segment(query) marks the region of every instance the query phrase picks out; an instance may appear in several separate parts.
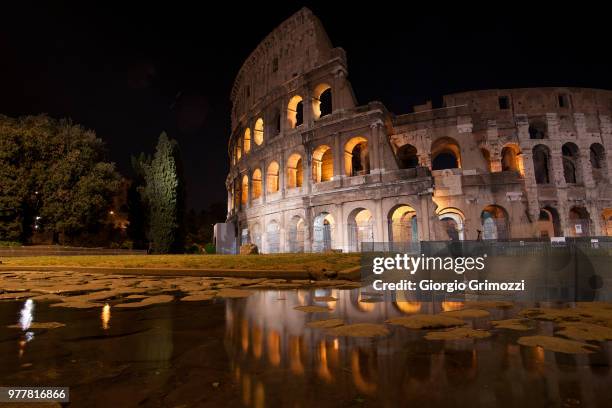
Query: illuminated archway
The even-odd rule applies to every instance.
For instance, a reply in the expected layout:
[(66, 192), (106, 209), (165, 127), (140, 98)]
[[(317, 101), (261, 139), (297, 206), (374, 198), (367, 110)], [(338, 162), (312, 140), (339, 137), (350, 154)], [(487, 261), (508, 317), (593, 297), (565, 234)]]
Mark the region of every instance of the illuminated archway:
[(263, 143), (264, 139), (264, 123), (262, 118), (258, 118), (255, 123), (254, 128), (254, 141), (256, 145), (260, 145)]
[(607, 236), (612, 236), (612, 208), (607, 208), (602, 211), (602, 216), (603, 222), (602, 227), (603, 233)]
[(317, 147), (313, 153), (313, 157), (312, 164), (313, 180), (315, 183), (329, 181), (333, 178), (333, 158), (332, 151), (330, 147), (326, 145), (322, 145)]
[(515, 144), (509, 144), (504, 146), (501, 152), (501, 163), (502, 171), (512, 171), (517, 172), (523, 174), (522, 167), (520, 156), (520, 148)]
[(419, 163), (418, 158), (418, 153), (416, 147), (410, 144), (406, 144), (398, 148), (397, 152), (397, 156), (400, 169), (406, 169), (413, 168), (417, 167)]
[(260, 197), (262, 192), (262, 175), (261, 170), (258, 168), (253, 171), (252, 178), (252, 199), (256, 199)]
[(280, 227), (277, 221), (273, 220), (268, 223), (266, 227), (266, 242), (267, 246), (266, 251), (268, 253), (278, 253), (280, 250)]
[(442, 223), (443, 231), (446, 233), (447, 239), (453, 241), (464, 240), (465, 235), (464, 232), (464, 217), (463, 213), (459, 210), (455, 208), (444, 208), (438, 212), (438, 220)]
[(347, 222), (349, 251), (352, 252), (358, 252), (362, 250), (362, 244), (374, 242), (374, 220), (370, 211), (364, 208), (357, 208), (349, 214)]
[(359, 136), (350, 139), (345, 145), (344, 153), (345, 173), (348, 176), (354, 176), (358, 175), (369, 174), (370, 169), (368, 141), (365, 137)]
[(589, 212), (583, 207), (579, 206), (575, 206), (570, 209), (569, 214), (569, 235), (574, 237), (589, 236), (590, 232), (591, 221)]
[(331, 86), (325, 83), (321, 83), (314, 88), (313, 95), (313, 110), (314, 118), (318, 119), (332, 113), (332, 99)]
[(417, 214), (414, 208), (408, 205), (402, 204), (395, 207), (389, 212), (388, 217), (389, 234), (390, 242), (397, 244), (411, 242), (418, 242), (418, 233)]
[(570, 142), (563, 144), (562, 148), (563, 170), (565, 182), (569, 184), (573, 184), (580, 183), (581, 181), (579, 150), (576, 144)]
[(550, 151), (548, 147), (540, 144), (533, 147), (532, 152), (533, 164), (536, 182), (536, 184), (549, 184), (551, 181), (550, 176), (551, 172), (550, 163)]
[(244, 134), (244, 139), (243, 143), (244, 153), (247, 154), (250, 152), (251, 146), (251, 133), (250, 128), (246, 128)]
[(277, 161), (272, 161), (269, 165), (267, 170), (266, 179), (266, 189), (268, 193), (274, 193), (279, 191), (279, 165)]
[(292, 188), (301, 187), (303, 183), (303, 172), (302, 159), (300, 155), (295, 153), (288, 158), (287, 163), (287, 188)]
[(287, 119), (290, 125), (290, 128), (294, 128), (303, 124), (304, 115), (303, 114), (303, 101), (302, 97), (298, 95), (294, 95), (289, 101), (287, 109)]

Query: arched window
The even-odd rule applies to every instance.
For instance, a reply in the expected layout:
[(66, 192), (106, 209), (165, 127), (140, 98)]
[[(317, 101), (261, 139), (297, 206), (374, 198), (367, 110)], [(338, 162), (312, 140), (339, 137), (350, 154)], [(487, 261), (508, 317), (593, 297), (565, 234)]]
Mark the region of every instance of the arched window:
[(608, 176), (607, 164), (606, 159), (605, 149), (600, 143), (595, 143), (590, 146), (590, 160), (592, 171), (593, 178), (595, 182), (602, 182), (606, 180)]
[(250, 152), (251, 146), (251, 133), (250, 128), (246, 128), (244, 134), (244, 140), (243, 145), (244, 149), (244, 153), (247, 154)]
[[(418, 242), (418, 235), (416, 211), (409, 205), (402, 204), (394, 207), (388, 214), (389, 234), (390, 240), (393, 244), (399, 244), (413, 242)], [(401, 247), (394, 245), (394, 249), (397, 250)]]
[(329, 181), (333, 178), (333, 158), (332, 151), (330, 147), (326, 145), (321, 145), (313, 152), (312, 169), (313, 176), (313, 180), (315, 183)]
[(591, 225), (590, 215), (587, 210), (583, 207), (575, 206), (570, 209), (569, 216), (569, 236), (590, 236), (590, 223)]
[(348, 176), (352, 176), (369, 174), (370, 170), (369, 155), (368, 142), (366, 138), (360, 136), (351, 138), (346, 144), (344, 153), (345, 159), (345, 174)]
[(534, 120), (530, 121), (529, 128), (529, 133), (530, 139), (547, 139), (547, 125), (544, 121), (540, 120)]
[(288, 246), (289, 252), (295, 253), (299, 253), (304, 252), (304, 225), (305, 227), (304, 219), (297, 215), (291, 218), (289, 223), (288, 234)]
[(261, 197), (262, 191), (262, 175), (261, 170), (258, 168), (253, 171), (252, 178), (252, 199), (256, 199), (260, 197)]
[(436, 140), (431, 146), (432, 170), (440, 170), (456, 168), (461, 168), (461, 156), (459, 144), (453, 139), (448, 137), (444, 137)]
[(397, 153), (398, 162), (400, 169), (416, 168), (419, 164), (417, 150), (413, 145), (406, 144), (398, 148)]
[(262, 118), (258, 118), (255, 123), (254, 130), (254, 140), (256, 145), (260, 145), (263, 143), (264, 139), (264, 123)]
[(537, 145), (532, 149), (533, 159), (533, 163), (536, 182), (538, 184), (549, 184), (551, 180), (550, 179), (550, 152), (547, 146), (541, 145)]
[(279, 225), (277, 221), (273, 220), (274, 221), (270, 221), (266, 227), (266, 235), (267, 253), (276, 253), (280, 252), (280, 229)]
[(298, 95), (294, 95), (290, 100), (288, 105), (287, 112), (287, 118), (290, 124), (290, 128), (294, 128), (303, 124), (303, 102), (302, 97)]
[(313, 110), (314, 118), (317, 119), (332, 113), (332, 96), (331, 87), (327, 84), (323, 83), (316, 86), (313, 93)]
[(571, 184), (580, 183), (579, 174), (579, 154), (578, 147), (573, 143), (566, 143), (562, 146), (563, 166), (564, 177), (566, 183)]
[(607, 236), (612, 236), (612, 208), (605, 208), (602, 212), (601, 217), (602, 215), (603, 223), (602, 227), (603, 233)]
[(441, 210), (438, 213), (438, 217), (441, 223), (442, 231), (446, 236), (448, 240), (455, 241), (464, 240), (464, 216), (462, 212), (458, 209), (449, 207)]
[(371, 212), (367, 209), (359, 208), (352, 211), (349, 215), (347, 222), (349, 238), (349, 251), (354, 252), (361, 251), (363, 242), (374, 242), (374, 221)]
[(312, 250), (315, 252), (324, 252), (333, 248), (333, 241), (335, 221), (332, 215), (324, 211), (316, 216), (313, 222), (313, 245)]
[(301, 187), (303, 183), (303, 176), (302, 159), (300, 155), (294, 152), (287, 161), (287, 188), (292, 188)]
[(239, 138), (235, 146), (235, 152), (236, 162), (237, 162), (241, 159), (242, 155), (241, 140)]
[(241, 202), (242, 206), (246, 206), (248, 202), (249, 186), (248, 177), (249, 176), (245, 175), (242, 177), (241, 194)]
[(503, 207), (495, 205), (489, 205), (481, 212), (482, 232), (482, 239), (508, 239), (510, 235), (509, 234), (508, 218), (506, 210)]
[(519, 147), (513, 144), (510, 144), (505, 146), (502, 150), (501, 155), (501, 159), (502, 171), (511, 171), (520, 172), (519, 154), (520, 152)]
[(274, 161), (268, 165), (266, 184), (268, 193), (273, 193), (279, 191), (279, 166), (278, 162)]

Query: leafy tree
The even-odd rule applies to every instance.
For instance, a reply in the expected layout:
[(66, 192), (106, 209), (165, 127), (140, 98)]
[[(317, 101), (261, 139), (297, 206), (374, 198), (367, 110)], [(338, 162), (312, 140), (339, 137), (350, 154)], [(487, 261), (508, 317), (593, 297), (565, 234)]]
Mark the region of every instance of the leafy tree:
[(32, 232), (32, 226), (36, 223), (40, 229), (71, 237), (83, 232), (95, 230), (105, 222), (113, 198), (119, 189), (121, 179), (113, 163), (104, 162), (104, 144), (94, 133), (65, 119), (55, 120), (44, 115), (28, 116), (15, 119), (0, 115), (0, 207), (0, 211), (13, 212), (14, 216), (9, 220), (1, 223), (0, 240), (27, 240)]
[(177, 142), (168, 138), (164, 131), (159, 138), (155, 153), (149, 164), (145, 161), (141, 163), (143, 167), (145, 176), (145, 185), (142, 191), (149, 210), (149, 230), (150, 250), (155, 253), (169, 253), (184, 252), (184, 240), (185, 194), (183, 176), (179, 150)]
[(148, 204), (144, 190), (146, 174), (147, 169), (151, 162), (151, 158), (142, 153), (140, 155), (131, 157), (131, 162), (134, 173), (134, 177), (127, 192), (127, 210), (129, 223), (127, 229), (127, 234), (130, 240), (132, 240), (134, 248), (143, 249), (148, 248), (149, 212)]

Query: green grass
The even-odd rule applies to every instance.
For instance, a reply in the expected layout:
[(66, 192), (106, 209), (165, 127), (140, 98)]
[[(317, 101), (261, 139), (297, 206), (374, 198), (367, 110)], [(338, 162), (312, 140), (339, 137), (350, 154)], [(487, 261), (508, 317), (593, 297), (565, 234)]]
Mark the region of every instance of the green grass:
[(360, 254), (286, 254), (264, 255), (102, 255), (56, 256), (24, 257), (6, 257), (2, 259), (2, 266), (45, 266), (90, 267), (141, 268), (168, 268), (211, 269), (225, 270), (229, 269), (242, 270), (273, 270), (296, 271), (340, 271), (360, 265)]

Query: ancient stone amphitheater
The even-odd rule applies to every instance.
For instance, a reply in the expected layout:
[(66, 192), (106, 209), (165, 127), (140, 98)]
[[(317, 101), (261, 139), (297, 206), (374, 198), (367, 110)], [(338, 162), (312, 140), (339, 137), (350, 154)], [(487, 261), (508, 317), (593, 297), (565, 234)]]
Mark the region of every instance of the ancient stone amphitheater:
[(228, 194), (228, 223), (233, 226), (237, 245), (251, 241), (264, 253), (337, 250), (359, 251), (363, 242), (407, 243), (428, 240), (497, 240), (581, 236), (612, 236), (612, 191), (609, 180), (612, 161), (606, 151), (612, 148), (612, 91), (570, 88), (497, 89), (467, 92), (443, 96), (443, 107), (433, 109), (430, 103), (414, 107), (413, 112), (396, 115), (378, 101), (358, 106), (348, 76), (345, 50), (333, 47), (320, 21), (305, 7), (278, 26), (257, 47), (242, 65), (232, 89), (232, 134), (229, 142), (230, 170), (226, 183)]

